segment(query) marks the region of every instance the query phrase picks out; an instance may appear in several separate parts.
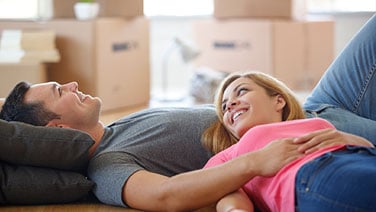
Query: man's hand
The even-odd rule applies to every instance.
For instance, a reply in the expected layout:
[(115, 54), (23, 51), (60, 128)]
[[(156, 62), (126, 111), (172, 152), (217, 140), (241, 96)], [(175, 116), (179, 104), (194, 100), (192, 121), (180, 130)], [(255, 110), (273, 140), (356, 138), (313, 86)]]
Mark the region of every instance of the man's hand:
[(256, 154), (255, 159), (255, 163), (259, 165), (258, 175), (268, 177), (273, 176), (283, 167), (292, 161), (304, 155), (304, 152), (299, 151), (299, 147), (303, 145), (295, 142), (295, 138), (286, 138), (282, 139), (278, 139), (271, 142), (267, 145), (261, 149), (254, 152)]

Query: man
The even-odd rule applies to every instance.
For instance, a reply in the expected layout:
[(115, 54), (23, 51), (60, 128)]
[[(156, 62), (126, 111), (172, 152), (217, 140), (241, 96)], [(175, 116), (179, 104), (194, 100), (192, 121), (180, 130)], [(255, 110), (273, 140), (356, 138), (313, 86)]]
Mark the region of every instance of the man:
[(99, 119), (101, 102), (99, 98), (84, 94), (78, 90), (78, 84), (73, 82), (62, 85), (52, 82), (32, 85), (22, 82), (15, 87), (7, 98), (0, 115), (1, 119), (25, 122), (36, 125), (52, 127), (72, 128), (83, 131), (91, 135), (95, 142), (90, 152), (92, 158), (88, 170), (88, 175), (96, 184), (94, 192), (100, 201), (109, 204), (122, 206), (151, 211), (190, 210), (206, 206), (214, 203), (226, 194), (235, 191), (251, 178), (255, 176), (269, 176), (274, 174), (284, 165), (300, 156), (304, 150), (311, 146), (303, 146), (302, 151), (297, 150), (300, 145), (295, 143), (290, 139), (276, 141), (267, 147), (254, 153), (250, 153), (217, 167), (203, 170), (198, 170), (204, 165), (211, 155), (201, 144), (201, 133), (217, 118), (213, 108), (206, 106), (190, 108), (164, 108), (148, 109), (123, 118), (108, 126), (104, 126)]

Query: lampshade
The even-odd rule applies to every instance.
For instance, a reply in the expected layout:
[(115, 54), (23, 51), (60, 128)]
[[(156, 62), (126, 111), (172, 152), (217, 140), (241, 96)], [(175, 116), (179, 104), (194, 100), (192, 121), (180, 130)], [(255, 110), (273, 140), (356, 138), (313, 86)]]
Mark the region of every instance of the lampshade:
[(168, 81), (168, 65), (171, 58), (170, 56), (174, 53), (179, 53), (182, 60), (185, 64), (186, 64), (190, 62), (197, 57), (200, 53), (200, 52), (191, 45), (189, 45), (180, 39), (176, 37), (173, 40), (172, 44), (167, 48), (165, 54), (163, 55), (162, 62), (162, 93), (163, 91), (162, 97), (158, 98), (159, 100), (164, 102), (171, 101), (178, 101), (182, 100), (182, 97), (177, 98), (172, 96), (167, 93)]
[(197, 57), (200, 53), (199, 51), (191, 46), (190, 46), (179, 39), (180, 38), (175, 37), (174, 40), (175, 44), (176, 44), (178, 49), (180, 50), (180, 54), (182, 59), (185, 63), (187, 63), (191, 61)]

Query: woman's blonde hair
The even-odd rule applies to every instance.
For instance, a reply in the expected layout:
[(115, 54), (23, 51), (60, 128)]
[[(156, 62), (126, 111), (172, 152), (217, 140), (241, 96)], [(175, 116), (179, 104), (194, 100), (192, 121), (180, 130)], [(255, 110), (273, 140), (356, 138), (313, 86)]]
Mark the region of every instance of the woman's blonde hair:
[(215, 154), (234, 144), (238, 141), (238, 138), (231, 133), (224, 127), (223, 122), (223, 115), (222, 104), (223, 94), (225, 90), (231, 83), (237, 79), (242, 78), (248, 78), (258, 85), (264, 88), (269, 96), (281, 95), (286, 102), (285, 106), (282, 113), (282, 120), (284, 121), (305, 118), (304, 112), (299, 101), (295, 96), (293, 92), (282, 82), (275, 78), (267, 74), (261, 72), (253, 71), (242, 73), (235, 73), (231, 74), (224, 79), (218, 88), (215, 99), (214, 103), (216, 108), (216, 112), (218, 117), (218, 121), (214, 122), (208, 129), (206, 129), (203, 135), (203, 141), (205, 146), (211, 151)]

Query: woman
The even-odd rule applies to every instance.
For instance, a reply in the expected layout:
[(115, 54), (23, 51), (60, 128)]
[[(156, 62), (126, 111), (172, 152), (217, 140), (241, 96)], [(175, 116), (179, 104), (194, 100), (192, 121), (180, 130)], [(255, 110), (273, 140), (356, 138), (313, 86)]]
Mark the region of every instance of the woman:
[[(308, 153), (284, 166), (277, 174), (271, 177), (259, 176), (254, 177), (237, 192), (227, 195), (218, 202), (217, 211), (229, 211), (235, 209), (253, 211), (252, 201), (263, 211), (294, 211), (296, 206), (297, 211), (319, 211), (376, 210), (376, 204), (374, 200), (376, 183), (376, 150), (372, 149), (373, 145), (365, 139), (348, 134), (339, 134), (333, 125), (321, 118), (304, 119), (304, 112), (291, 91), (281, 82), (268, 75), (258, 72), (250, 72), (243, 74), (233, 74), (226, 78), (221, 85), (216, 100), (216, 105), (219, 122), (233, 139), (226, 143), (222, 138), (219, 145), (214, 141), (207, 145), (213, 152), (217, 152), (226, 147), (231, 146), (220, 152), (208, 161), (206, 168), (215, 166), (249, 152), (259, 150), (268, 145), (272, 140), (289, 139), (299, 142), (305, 139), (294, 139), (306, 135), (311, 136), (310, 132), (322, 131), (325, 136), (329, 136), (334, 141), (332, 146)], [(236, 144), (231, 145), (236, 139), (241, 139)], [(345, 139), (348, 146), (343, 145)], [(218, 130), (218, 124), (213, 128)], [(246, 196), (250, 196), (251, 202)]]
[[(326, 119), (331, 123), (339, 130), (361, 136), (376, 144), (376, 115), (373, 111), (376, 106), (376, 99), (372, 97), (376, 86), (375, 74), (376, 72), (376, 15), (374, 15), (353, 38), (331, 65), (304, 104), (305, 113), (308, 118), (319, 117)], [(224, 130), (224, 125), (219, 123), (212, 126), (207, 132), (205, 137), (208, 141), (207, 144), (215, 153), (232, 144), (237, 142), (236, 136)], [(303, 146), (317, 145), (320, 138), (327, 141), (332, 141), (339, 144), (342, 141), (350, 140), (354, 141), (358, 137), (353, 137), (349, 134), (344, 134), (340, 135), (338, 131), (327, 129), (312, 132), (293, 140), (297, 143), (307, 141)], [(300, 208), (304, 207), (303, 200), (297, 199), (296, 203)], [(305, 189), (295, 189), (298, 195), (300, 192), (305, 193)], [(313, 205), (321, 205), (311, 199), (309, 202)], [(306, 153), (311, 153), (318, 149), (315, 147)], [(303, 211), (311, 210), (317, 211), (318, 209), (314, 207)], [(323, 141), (318, 147), (328, 143)], [(359, 187), (359, 182), (353, 186)], [(333, 191), (339, 194), (340, 191)], [(289, 99), (285, 97), (285, 102)], [(354, 195), (350, 196), (353, 200)], [(303, 176), (298, 175), (298, 178)]]

